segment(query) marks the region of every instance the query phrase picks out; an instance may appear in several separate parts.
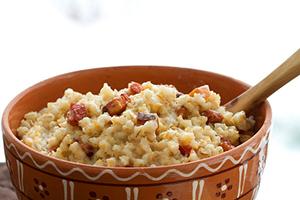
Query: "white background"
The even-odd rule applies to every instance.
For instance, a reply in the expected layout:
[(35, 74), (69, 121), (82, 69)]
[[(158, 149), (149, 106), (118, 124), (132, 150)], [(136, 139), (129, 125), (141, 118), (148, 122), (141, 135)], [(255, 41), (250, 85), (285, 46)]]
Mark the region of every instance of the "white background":
[[(253, 0), (249, 1), (237, 0), (182, 1), (170, 0), (70, 0), (0, 0), (0, 107), (1, 113), (6, 105), (16, 94), (33, 84), (44, 79), (62, 73), (92, 67), (117, 65), (146, 64), (167, 65), (193, 67), (225, 74), (242, 80), (253, 85), (264, 77), (300, 47), (300, 4), (295, 0), (269, 1)], [(258, 199), (262, 200), (271, 199), (297, 199), (299, 195), (300, 143), (300, 128), (299, 99), (300, 80), (297, 78), (272, 96), (270, 100), (273, 109), (274, 121), (269, 150), (269, 156)], [(0, 148), (0, 162), (5, 160), (1, 143)]]

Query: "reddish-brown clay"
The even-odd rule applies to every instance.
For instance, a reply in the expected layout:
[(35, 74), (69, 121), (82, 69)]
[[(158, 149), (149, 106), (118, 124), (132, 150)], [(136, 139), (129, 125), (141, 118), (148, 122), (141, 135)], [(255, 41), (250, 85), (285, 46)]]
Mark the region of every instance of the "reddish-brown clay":
[(178, 200), (191, 200), (240, 199), (246, 200), (254, 199), (259, 186), (261, 175), (264, 169), (267, 151), (268, 138), (271, 121), (271, 109), (267, 101), (252, 112), (258, 122), (255, 136), (238, 147), (216, 156), (189, 163), (168, 166), (139, 168), (135, 167), (130, 168), (118, 167), (97, 167), (65, 161), (43, 155), (20, 142), (16, 136), (16, 129), (25, 113), (34, 110), (38, 110), (45, 106), (47, 102), (52, 101), (63, 95), (63, 91), (69, 87), (81, 92), (91, 91), (97, 93), (104, 82), (108, 82), (112, 87), (118, 89), (126, 87), (129, 82), (134, 81), (138, 82), (151, 81), (157, 84), (173, 84), (181, 91), (186, 93), (196, 87), (206, 84), (210, 85), (210, 88), (220, 94), (224, 103), (246, 90), (249, 86), (244, 83), (234, 79), (214, 73), (192, 69), (171, 67), (149, 66), (127, 66), (125, 67), (113, 67), (92, 69), (69, 73), (46, 80), (24, 91), (11, 101), (3, 114), (2, 123), (5, 152), (8, 167), (10, 171), (12, 182), (16, 188), (19, 199), (81, 200), (86, 199), (97, 200), (159, 200), (163, 199)]

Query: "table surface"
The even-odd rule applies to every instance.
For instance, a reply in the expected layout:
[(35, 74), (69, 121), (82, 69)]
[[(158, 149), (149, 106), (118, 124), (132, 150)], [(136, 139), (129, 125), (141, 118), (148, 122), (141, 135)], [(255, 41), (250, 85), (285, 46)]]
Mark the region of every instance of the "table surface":
[[(261, 0), (244, 1), (236, 0), (219, 1), (215, 0), (206, 1), (194, 0), (187, 1), (171, 0), (88, 0), (32, 0), (28, 1), (18, 0), (0, 1), (0, 87), (1, 91), (0, 106), (1, 113), (12, 98), (21, 91), (37, 82), (55, 75), (88, 67), (137, 64), (181, 66), (213, 71), (237, 78), (253, 85), (263, 78), (297, 49), (300, 43), (299, 8), (299, 1), (287, 0), (283, 1)], [(271, 135), (267, 163), (257, 200), (274, 199), (298, 199), (300, 172), (300, 133), (299, 91), (300, 83), (299, 77), (284, 87), (269, 98), (273, 109), (273, 129)], [(2, 142), (0, 142), (0, 163), (5, 161)], [(8, 190), (2, 186), (1, 190)]]
[(14, 188), (11, 183), (8, 170), (5, 164), (1, 163), (0, 164), (0, 194), (1, 200), (16, 200), (17, 198), (15, 193)]

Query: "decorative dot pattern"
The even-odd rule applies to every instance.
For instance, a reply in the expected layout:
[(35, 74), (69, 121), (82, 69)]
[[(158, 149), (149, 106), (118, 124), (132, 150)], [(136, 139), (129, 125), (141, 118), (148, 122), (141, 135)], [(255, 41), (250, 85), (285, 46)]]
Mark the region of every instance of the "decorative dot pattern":
[(45, 182), (41, 181), (40, 181), (36, 178), (33, 179), (34, 183), (34, 191), (40, 194), (38, 195), (43, 199), (45, 199), (50, 196), (50, 194), (48, 190), (47, 189), (47, 184)]
[(101, 196), (98, 196), (96, 192), (95, 191), (91, 191), (89, 192), (89, 196), (88, 200), (110, 200), (110, 198), (109, 197), (105, 195)]
[(156, 194), (156, 199), (159, 200), (179, 200), (173, 196), (173, 192), (169, 191), (164, 194), (160, 193)]
[(215, 194), (216, 197), (219, 198), (223, 199), (226, 198), (226, 193), (232, 190), (233, 186), (231, 183), (229, 178), (226, 178), (224, 181), (224, 182), (217, 183), (216, 186), (216, 187), (218, 190)]

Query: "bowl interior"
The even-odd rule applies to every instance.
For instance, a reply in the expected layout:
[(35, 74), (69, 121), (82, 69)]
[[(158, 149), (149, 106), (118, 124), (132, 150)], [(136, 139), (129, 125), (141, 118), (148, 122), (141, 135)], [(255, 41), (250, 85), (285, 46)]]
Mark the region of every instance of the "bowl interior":
[[(142, 82), (149, 81), (158, 84), (171, 84), (177, 87), (178, 90), (187, 93), (196, 87), (205, 84), (209, 84), (210, 88), (221, 95), (222, 105), (248, 88), (246, 84), (234, 79), (214, 73), (198, 70), (184, 68), (149, 66), (128, 66), (124, 67), (114, 67), (90, 69), (61, 75), (41, 82), (26, 90), (15, 98), (11, 103), (8, 115), (8, 119), (10, 128), (15, 135), (20, 122), (26, 112), (37, 111), (46, 106), (48, 102), (54, 101), (58, 98), (62, 96), (65, 89), (71, 88), (82, 93), (90, 91), (93, 93), (99, 93), (101, 86), (106, 82), (113, 88), (120, 89), (126, 87), (130, 81)], [(257, 122), (256, 129), (259, 129), (264, 121), (265, 117), (266, 105), (261, 105), (251, 113), (255, 115)]]

